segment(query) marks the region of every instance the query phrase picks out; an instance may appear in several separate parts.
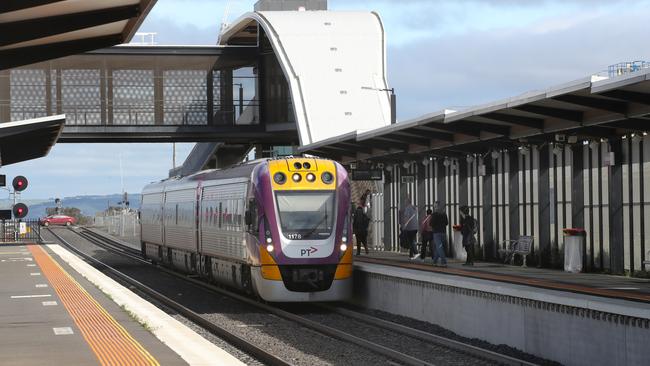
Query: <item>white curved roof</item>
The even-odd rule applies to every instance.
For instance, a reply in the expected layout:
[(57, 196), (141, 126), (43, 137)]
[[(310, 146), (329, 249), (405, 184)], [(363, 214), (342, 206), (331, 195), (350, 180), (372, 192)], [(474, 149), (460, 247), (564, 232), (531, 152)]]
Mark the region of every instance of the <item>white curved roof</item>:
[(231, 39), (244, 37), (257, 22), (268, 35), (290, 87), (301, 145), (306, 145), (357, 130), (361, 132), (389, 125), (391, 121), (390, 94), (387, 90), (384, 29), (380, 18), (376, 13), (364, 12), (300, 11), (272, 11), (245, 14), (224, 31), (220, 39), (220, 44), (228, 44)]

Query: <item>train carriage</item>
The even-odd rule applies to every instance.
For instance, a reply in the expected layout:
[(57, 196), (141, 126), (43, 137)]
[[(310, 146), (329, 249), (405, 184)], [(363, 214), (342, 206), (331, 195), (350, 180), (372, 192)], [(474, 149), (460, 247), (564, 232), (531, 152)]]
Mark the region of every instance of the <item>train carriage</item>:
[(350, 231), (350, 187), (346, 171), (339, 163), (323, 159), (303, 158), (288, 158), (257, 161), (222, 170), (205, 171), (180, 179), (171, 179), (149, 185), (143, 189), (141, 215), (142, 255), (185, 272), (198, 274), (211, 280), (251, 292), (268, 301), (284, 302), (295, 301), (335, 301), (349, 298), (352, 290), (352, 249), (348, 242)]

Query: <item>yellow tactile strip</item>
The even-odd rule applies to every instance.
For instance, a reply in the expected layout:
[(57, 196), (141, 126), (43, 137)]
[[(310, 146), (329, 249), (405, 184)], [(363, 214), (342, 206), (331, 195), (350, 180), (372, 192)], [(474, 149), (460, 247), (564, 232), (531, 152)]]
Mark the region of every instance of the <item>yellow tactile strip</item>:
[(38, 245), (27, 245), (30, 251), (41, 270), (55, 290), (60, 299), (80, 330), (84, 338), (97, 357), (101, 365), (159, 365), (156, 359), (145, 349), (71, 276)]

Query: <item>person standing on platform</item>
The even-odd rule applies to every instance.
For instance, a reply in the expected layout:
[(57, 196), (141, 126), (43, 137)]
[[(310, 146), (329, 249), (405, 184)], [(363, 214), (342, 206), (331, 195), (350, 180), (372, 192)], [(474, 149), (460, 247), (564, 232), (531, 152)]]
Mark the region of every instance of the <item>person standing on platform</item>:
[(477, 231), (477, 224), (475, 219), (470, 215), (468, 206), (463, 206), (460, 208), (461, 222), (461, 232), (463, 239), (463, 246), (467, 253), (467, 259), (464, 265), (473, 266), (475, 261), (473, 259), (474, 255), (474, 247), (476, 243), (475, 235)]
[(420, 233), (422, 242), (420, 252), (420, 258), (423, 262), (427, 253), (427, 246), (431, 252), (431, 256), (434, 256), (435, 249), (431, 243), (432, 239), (432, 222), (431, 224), (432, 216), (432, 210), (428, 209), (426, 212), (426, 216), (421, 220), (420, 227)]
[(409, 255), (411, 260), (417, 259), (419, 255), (417, 250), (416, 241), (417, 233), (418, 229), (417, 214), (417, 210), (411, 202), (410, 198), (407, 198), (407, 205), (403, 209), (400, 216), (400, 226), (401, 230), (405, 231), (406, 235), (406, 240), (409, 246)]
[(360, 204), (364, 210), (366, 214), (370, 211), (370, 209), (372, 194), (370, 189), (367, 189), (360, 199)]
[(361, 204), (357, 206), (357, 207), (353, 215), (353, 229), (357, 244), (357, 255), (361, 255), (361, 245), (363, 245), (365, 249), (366, 254), (369, 253), (367, 245), (368, 226), (370, 219), (366, 214)]
[(437, 201), (434, 204), (434, 209), (435, 211), (432, 215), (431, 223), (433, 243), (434, 248), (431, 249), (434, 253), (433, 258), (433, 265), (437, 266), (438, 257), (440, 260), (441, 266), (446, 267), (447, 263), (445, 251), (446, 233), (448, 222), (448, 218), (444, 210), (444, 205)]

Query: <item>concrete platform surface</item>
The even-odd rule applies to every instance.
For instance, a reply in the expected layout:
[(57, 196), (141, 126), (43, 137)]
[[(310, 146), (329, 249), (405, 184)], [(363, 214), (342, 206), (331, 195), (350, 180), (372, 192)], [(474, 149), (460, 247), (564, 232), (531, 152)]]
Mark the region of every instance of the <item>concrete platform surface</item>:
[(187, 363), (93, 285), (73, 270), (45, 246), (33, 245), (0, 245), (0, 310), (0, 365), (93, 365), (97, 364), (186, 365)]
[(354, 256), (356, 262), (370, 263), (390, 265), (421, 271), (433, 272), (442, 274), (462, 276), (480, 279), (575, 293), (593, 296), (646, 303), (650, 303), (650, 279), (646, 279), (590, 273), (571, 273), (558, 270), (516, 266), (487, 262), (476, 262), (474, 266), (463, 266), (461, 261), (449, 259), (447, 268), (434, 267), (431, 258), (410, 260), (406, 254), (391, 252), (372, 252), (368, 255)]

